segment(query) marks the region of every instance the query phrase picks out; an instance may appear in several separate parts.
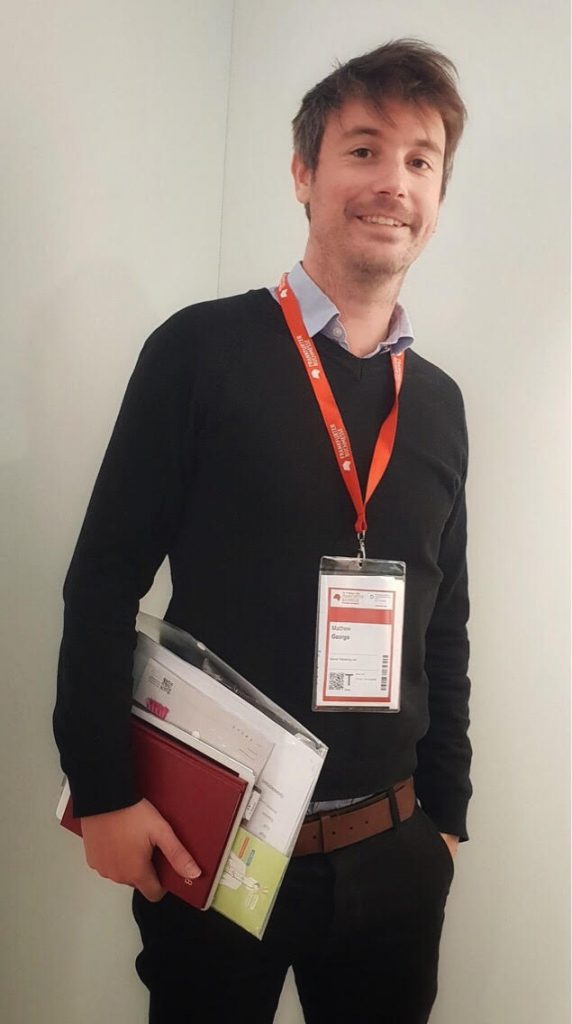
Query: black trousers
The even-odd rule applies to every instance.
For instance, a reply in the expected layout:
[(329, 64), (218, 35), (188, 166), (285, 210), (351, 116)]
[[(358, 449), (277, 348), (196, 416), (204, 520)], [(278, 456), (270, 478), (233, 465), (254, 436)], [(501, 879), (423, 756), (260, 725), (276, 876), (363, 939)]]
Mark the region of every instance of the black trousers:
[(307, 1024), (426, 1024), (437, 992), (438, 953), (445, 905), (453, 874), (453, 860), (437, 829), (419, 808), (412, 817), (393, 829), (335, 852), (292, 859), (263, 939), (257, 940), (214, 911), (199, 912), (168, 894), (156, 905), (134, 892), (134, 912), (144, 945), (136, 965), (139, 976), (150, 991), (150, 1024), (272, 1024), (288, 967), (292, 965)]

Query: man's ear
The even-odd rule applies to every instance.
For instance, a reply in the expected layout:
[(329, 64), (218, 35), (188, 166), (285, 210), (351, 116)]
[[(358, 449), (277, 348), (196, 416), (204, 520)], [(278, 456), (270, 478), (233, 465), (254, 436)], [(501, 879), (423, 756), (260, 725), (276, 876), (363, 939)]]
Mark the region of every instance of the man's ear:
[(306, 205), (310, 199), (311, 183), (313, 176), (313, 172), (307, 168), (298, 154), (294, 152), (291, 163), (291, 172), (293, 177), (296, 197), (299, 202)]

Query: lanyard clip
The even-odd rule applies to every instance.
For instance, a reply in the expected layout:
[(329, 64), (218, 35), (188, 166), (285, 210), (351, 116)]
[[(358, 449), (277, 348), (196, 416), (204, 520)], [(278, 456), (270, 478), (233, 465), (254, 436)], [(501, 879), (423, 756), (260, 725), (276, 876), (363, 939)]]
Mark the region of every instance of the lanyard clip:
[(365, 531), (357, 531), (356, 535), (358, 541), (359, 549), (357, 554), (358, 566), (362, 567), (361, 566), (366, 559), (365, 540), (366, 535)]

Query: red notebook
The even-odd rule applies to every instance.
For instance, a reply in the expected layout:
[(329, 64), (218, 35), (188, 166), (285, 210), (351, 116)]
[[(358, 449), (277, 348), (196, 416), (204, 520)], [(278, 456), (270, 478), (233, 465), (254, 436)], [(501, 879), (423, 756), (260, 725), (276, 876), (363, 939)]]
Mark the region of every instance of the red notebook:
[[(207, 909), (216, 889), (216, 884), (230, 850), (231, 843), (242, 816), (250, 787), (248, 781), (215, 761), (196, 752), (182, 742), (137, 718), (132, 717), (133, 745), (138, 789), (162, 814), (202, 869), (202, 875), (189, 886), (174, 870), (159, 849), (155, 850), (153, 861), (159, 878), (164, 888), (199, 909)], [(81, 819), (73, 817), (70, 799), (62, 816), (60, 824), (81, 836)]]

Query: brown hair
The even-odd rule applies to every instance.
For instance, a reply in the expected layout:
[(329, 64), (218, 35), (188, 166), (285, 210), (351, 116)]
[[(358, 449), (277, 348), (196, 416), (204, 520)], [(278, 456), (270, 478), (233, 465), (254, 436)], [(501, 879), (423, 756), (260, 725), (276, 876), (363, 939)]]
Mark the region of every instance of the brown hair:
[(326, 121), (332, 111), (339, 110), (348, 98), (359, 98), (382, 109), (385, 98), (398, 99), (419, 105), (426, 104), (439, 112), (443, 121), (446, 137), (441, 195), (443, 200), (451, 173), (454, 155), (462, 134), (467, 114), (465, 106), (458, 92), (456, 82), (458, 78), (456, 67), (451, 60), (421, 40), (410, 38), (404, 38), (389, 42), (368, 53), (338, 65), (333, 72), (307, 92), (292, 123), (295, 151), (309, 170), (316, 171)]

